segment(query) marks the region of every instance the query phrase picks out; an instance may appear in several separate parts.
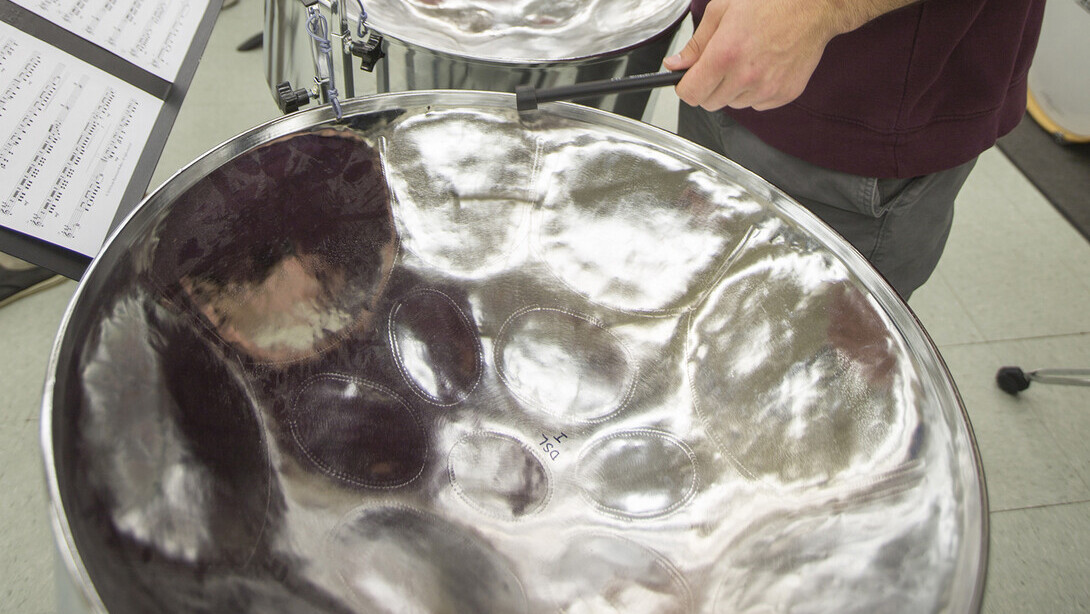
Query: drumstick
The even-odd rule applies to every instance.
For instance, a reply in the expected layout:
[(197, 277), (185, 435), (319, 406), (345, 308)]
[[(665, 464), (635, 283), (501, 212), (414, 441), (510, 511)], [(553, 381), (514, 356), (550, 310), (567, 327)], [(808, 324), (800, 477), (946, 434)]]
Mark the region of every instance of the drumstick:
[(535, 109), (541, 103), (562, 100), (574, 100), (603, 95), (623, 93), (644, 90), (659, 87), (676, 85), (686, 72), (683, 70), (671, 72), (653, 73), (595, 81), (586, 82), (538, 90), (530, 85), (518, 86), (515, 91), (516, 97), (516, 107), (519, 112)]

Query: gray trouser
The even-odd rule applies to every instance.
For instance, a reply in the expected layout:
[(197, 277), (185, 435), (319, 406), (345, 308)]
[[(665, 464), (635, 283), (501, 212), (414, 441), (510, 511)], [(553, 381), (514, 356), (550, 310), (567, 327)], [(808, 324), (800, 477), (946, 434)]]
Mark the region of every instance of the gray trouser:
[(771, 183), (803, 205), (839, 233), (869, 260), (905, 300), (928, 279), (939, 261), (952, 225), (954, 200), (975, 164), (976, 158), (955, 168), (924, 176), (903, 179), (866, 177), (825, 169), (781, 152), (769, 146), (721, 112), (710, 112), (681, 103), (679, 107), (678, 134), (727, 157)]

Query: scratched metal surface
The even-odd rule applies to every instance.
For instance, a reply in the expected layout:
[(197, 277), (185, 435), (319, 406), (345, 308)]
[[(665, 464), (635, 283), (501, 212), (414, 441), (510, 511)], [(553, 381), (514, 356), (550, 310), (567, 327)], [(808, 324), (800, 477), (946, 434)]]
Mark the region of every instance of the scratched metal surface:
[(43, 405), (43, 437), (58, 539), (71, 571), (98, 609), (113, 612), (925, 612), (977, 610), (985, 570), (986, 496), (971, 433), (940, 357), (909, 311), (857, 253), (773, 187), (718, 156), (649, 126), (575, 105), (549, 105), (519, 119), (510, 95), (424, 91), (351, 101), (341, 124), (325, 108), (276, 120), (224, 144), (175, 176), (133, 213), (83, 278), (58, 337)]

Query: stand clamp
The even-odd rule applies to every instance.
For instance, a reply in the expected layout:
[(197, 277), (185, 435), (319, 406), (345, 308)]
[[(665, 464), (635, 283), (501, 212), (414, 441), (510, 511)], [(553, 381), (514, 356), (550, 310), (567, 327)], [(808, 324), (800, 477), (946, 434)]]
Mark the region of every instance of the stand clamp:
[(350, 45), (350, 53), (354, 56), (361, 59), (361, 69), (368, 72), (372, 72), (378, 61), (385, 57), (382, 47), (383, 40), (382, 36), (372, 31), (368, 33), (367, 41), (353, 41)]
[(280, 82), (276, 87), (276, 102), (281, 111), (286, 114), (297, 111), (302, 107), (308, 104), (310, 100), (310, 93), (305, 89), (293, 89), (288, 81)]

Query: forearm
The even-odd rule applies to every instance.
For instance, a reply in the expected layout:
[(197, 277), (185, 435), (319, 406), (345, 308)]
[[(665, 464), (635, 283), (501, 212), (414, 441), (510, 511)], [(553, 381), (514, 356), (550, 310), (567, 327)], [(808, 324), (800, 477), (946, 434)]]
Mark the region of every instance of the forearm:
[(857, 29), (872, 20), (884, 14), (915, 3), (922, 0), (824, 0), (827, 4), (834, 21), (836, 30), (840, 33), (845, 33)]

